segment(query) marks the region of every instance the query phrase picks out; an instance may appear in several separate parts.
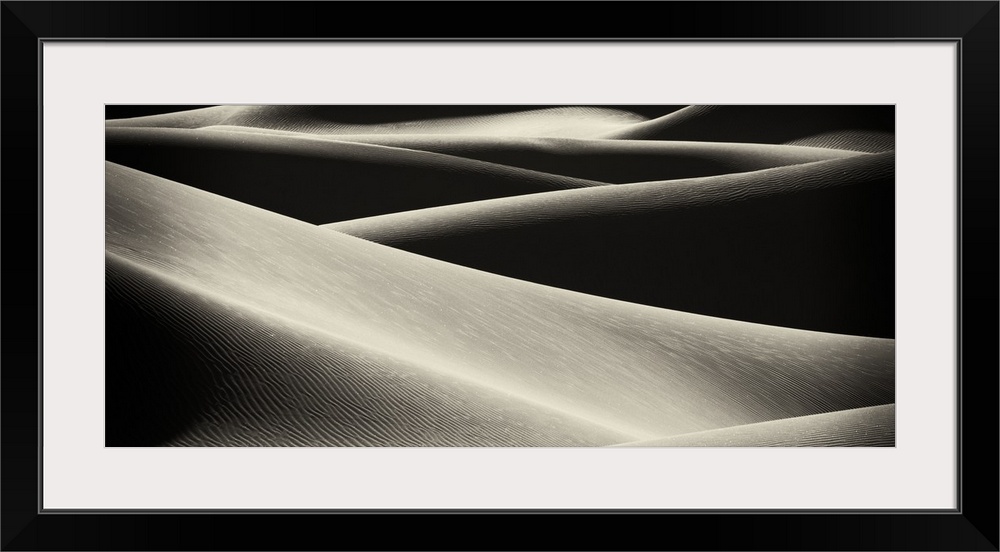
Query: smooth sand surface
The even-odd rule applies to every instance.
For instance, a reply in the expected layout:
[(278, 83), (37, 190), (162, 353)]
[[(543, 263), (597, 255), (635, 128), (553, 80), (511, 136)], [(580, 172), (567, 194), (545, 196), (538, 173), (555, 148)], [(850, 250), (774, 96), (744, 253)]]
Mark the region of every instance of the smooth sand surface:
[[(516, 280), (434, 260), (331, 231), (109, 162), (106, 168), (106, 227), (109, 312), (129, 313), (108, 318), (108, 332), (124, 344), (108, 371), (109, 444), (135, 444), (143, 432), (158, 443), (190, 445), (536, 445), (557, 446), (625, 443), (826, 412), (888, 404), (894, 402), (894, 340), (846, 336), (732, 321), (617, 301)], [(160, 405), (140, 399), (159, 396)]]
[(198, 128), (214, 125), (226, 125), (321, 134), (473, 134), (487, 136), (541, 136), (575, 138), (594, 137), (644, 121), (646, 117), (623, 109), (596, 107), (532, 107), (504, 106), (483, 108), (452, 106), (381, 106), (381, 115), (358, 119), (359, 110), (350, 106), (220, 106), (184, 112), (108, 121), (108, 127), (153, 127)]
[(724, 142), (767, 143), (778, 144), (829, 132), (860, 131), (874, 131), (893, 132), (895, 127), (894, 111), (891, 106), (863, 105), (725, 105), (718, 106), (692, 105), (660, 117), (620, 128), (599, 137), (605, 139), (680, 140)]
[(694, 179), (642, 183), (553, 192), (461, 204), (347, 221), (324, 227), (411, 252), (520, 279), (633, 302), (727, 318), (847, 334), (892, 338), (894, 330), (894, 266), (883, 261), (894, 248), (894, 157), (893, 153), (849, 157), (758, 171)]
[(106, 446), (487, 446), (491, 447), (890, 446), (895, 445), (895, 185), (894, 128), (894, 106), (827, 105), (553, 106), (538, 105), (244, 106), (228, 105), (106, 121)]
[(430, 152), (350, 142), (334, 142), (297, 137), (225, 131), (158, 128), (108, 128), (106, 134), (106, 159), (308, 222), (323, 223), (427, 207), (545, 191), (605, 185), (607, 183), (585, 180)]
[(850, 131), (837, 131), (825, 132), (787, 142), (786, 144), (815, 148), (826, 148), (874, 153), (893, 151), (895, 147), (895, 136), (894, 132), (875, 130), (866, 131), (862, 130)]
[[(158, 115), (106, 121), (108, 127), (204, 128), (214, 126), (225, 126), (326, 135), (470, 135), (490, 137), (568, 138), (614, 140), (657, 140), (781, 144), (831, 133), (874, 133), (891, 134), (894, 130), (894, 111), (891, 106), (851, 105), (694, 105), (681, 108), (663, 106), (659, 113), (647, 109), (628, 110), (628, 106), (589, 106), (567, 107), (527, 106), (380, 106), (377, 112), (350, 106), (237, 106), (229, 105)], [(851, 146), (852, 140), (842, 139), (835, 143), (816, 142), (818, 146), (863, 151), (883, 151), (887, 150)]]
[(684, 178), (741, 172), (858, 155), (854, 148), (840, 149), (829, 147), (792, 147), (788, 145), (636, 140), (609, 140), (508, 136), (410, 134), (323, 135), (234, 126), (208, 126), (200, 130), (239, 132), (252, 134), (344, 142), (353, 142), (432, 152), (543, 172), (610, 183), (623, 183)]
[(623, 444), (617, 446), (642, 447), (758, 447), (762, 446), (781, 447), (822, 447), (839, 446), (888, 447), (895, 446), (895, 404), (833, 412), (699, 432), (658, 439)]

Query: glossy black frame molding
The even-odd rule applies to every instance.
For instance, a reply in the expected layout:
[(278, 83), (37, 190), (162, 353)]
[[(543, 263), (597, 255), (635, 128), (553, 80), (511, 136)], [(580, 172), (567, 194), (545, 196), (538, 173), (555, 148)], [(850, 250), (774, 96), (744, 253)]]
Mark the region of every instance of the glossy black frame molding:
[[(548, 21), (538, 3), (403, 3), (387, 7), (385, 3), (289, 2), (3, 2), (0, 12), (2, 89), (3, 264), (2, 407), (2, 521), (0, 527), (2, 550), (166, 550), (461, 549), (914, 550), (998, 550), (998, 465), (998, 204), (998, 95), (1000, 6), (995, 2), (748, 2), (568, 3), (555, 6), (555, 12), (572, 10), (572, 20)], [(236, 512), (40, 512), (39, 478), (41, 335), (41, 42), (51, 40), (317, 40), (386, 40), (383, 14), (390, 8), (396, 21), (419, 21), (408, 34), (388, 40), (511, 40), (465, 27), (459, 32), (449, 21), (479, 21), (486, 14), (500, 30), (516, 29), (525, 37), (540, 40), (866, 40), (953, 41), (959, 43), (959, 256), (958, 260), (959, 506), (955, 511), (634, 511)], [(375, 530), (359, 528), (357, 515), (377, 524)], [(36, 227), (36, 240), (26, 240), (26, 227)]]

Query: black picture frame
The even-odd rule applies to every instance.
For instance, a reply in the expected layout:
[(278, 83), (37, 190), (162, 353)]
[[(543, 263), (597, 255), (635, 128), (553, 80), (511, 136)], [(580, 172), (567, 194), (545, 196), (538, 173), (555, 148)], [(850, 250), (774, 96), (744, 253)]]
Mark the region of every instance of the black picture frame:
[[(539, 3), (428, 3), (254, 2), (3, 2), (1, 21), (2, 47), (3, 320), (2, 421), (2, 546), (4, 550), (100, 550), (529, 549), (846, 550), (997, 550), (1000, 542), (998, 483), (998, 206), (998, 96), (1000, 6), (999, 2), (744, 2), (568, 3), (553, 6), (555, 12), (571, 10), (573, 23), (549, 21)], [(952, 41), (958, 44), (959, 151), (958, 364), (958, 506), (955, 510), (845, 511), (458, 511), (242, 512), (235, 511), (109, 512), (50, 512), (40, 510), (40, 476), (41, 270), (41, 43), (52, 40), (508, 40), (512, 28), (525, 40), (808, 40)], [(396, 21), (415, 22), (404, 35), (385, 38), (384, 12), (390, 8)], [(476, 22), (488, 15), (496, 30), (451, 26), (450, 21)], [(36, 240), (27, 240), (26, 227), (36, 228)]]

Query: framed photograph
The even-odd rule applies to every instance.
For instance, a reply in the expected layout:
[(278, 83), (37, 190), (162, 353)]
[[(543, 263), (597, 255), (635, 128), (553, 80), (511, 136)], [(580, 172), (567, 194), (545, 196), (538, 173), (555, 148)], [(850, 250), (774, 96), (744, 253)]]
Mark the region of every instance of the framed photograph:
[[(637, 4), (574, 4), (584, 25), (568, 31), (543, 17), (524, 20), (520, 4), (3, 2), (4, 147), (8, 262), (3, 383), (3, 549), (449, 549), (478, 547), (443, 535), (458, 522), (492, 538), (483, 548), (526, 548), (509, 523), (536, 520), (553, 539), (530, 548), (998, 550), (997, 411), (998, 2), (678, 3)], [(416, 36), (386, 37), (375, 27), (388, 9), (398, 20), (442, 21), (491, 13), (523, 22), (528, 38), (466, 35), (432, 22)], [(420, 526), (330, 543), (330, 526), (358, 517)], [(37, 227), (35, 265), (18, 257), (16, 224)], [(596, 523), (630, 536), (597, 545), (580, 523)], [(346, 12), (363, 24), (345, 31), (325, 27)], [(615, 19), (639, 23), (625, 36), (600, 28)], [(663, 530), (683, 538), (663, 544)]]

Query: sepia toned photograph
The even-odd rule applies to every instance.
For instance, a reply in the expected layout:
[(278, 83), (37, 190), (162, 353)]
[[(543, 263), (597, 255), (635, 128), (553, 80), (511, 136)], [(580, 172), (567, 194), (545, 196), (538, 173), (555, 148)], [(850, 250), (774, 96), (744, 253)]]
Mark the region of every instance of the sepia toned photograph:
[[(305, 550), (343, 548), (386, 550), (469, 548), (467, 533), (487, 535), (490, 549), (524, 549), (525, 535), (506, 522), (539, 519), (546, 526), (533, 549), (589, 549), (602, 520), (620, 549), (761, 550), (997, 550), (997, 454), (997, 394), (996, 367), (998, 193), (998, 2), (665, 2), (647, 11), (628, 4), (578, 4), (548, 20), (541, 11), (488, 10), (522, 32), (513, 37), (454, 24), (480, 14), (455, 5), (393, 4), (392, 19), (421, 23), (400, 37), (386, 30), (386, 5), (312, 2), (3, 2), (4, 174), (9, 228), (36, 228), (35, 255), (21, 255), (22, 233), (8, 233), (4, 396), (4, 550)], [(339, 521), (418, 520), (421, 529), (339, 534)]]
[(879, 105), (106, 105), (105, 110), (105, 446), (127, 447), (895, 447), (895, 106)]

